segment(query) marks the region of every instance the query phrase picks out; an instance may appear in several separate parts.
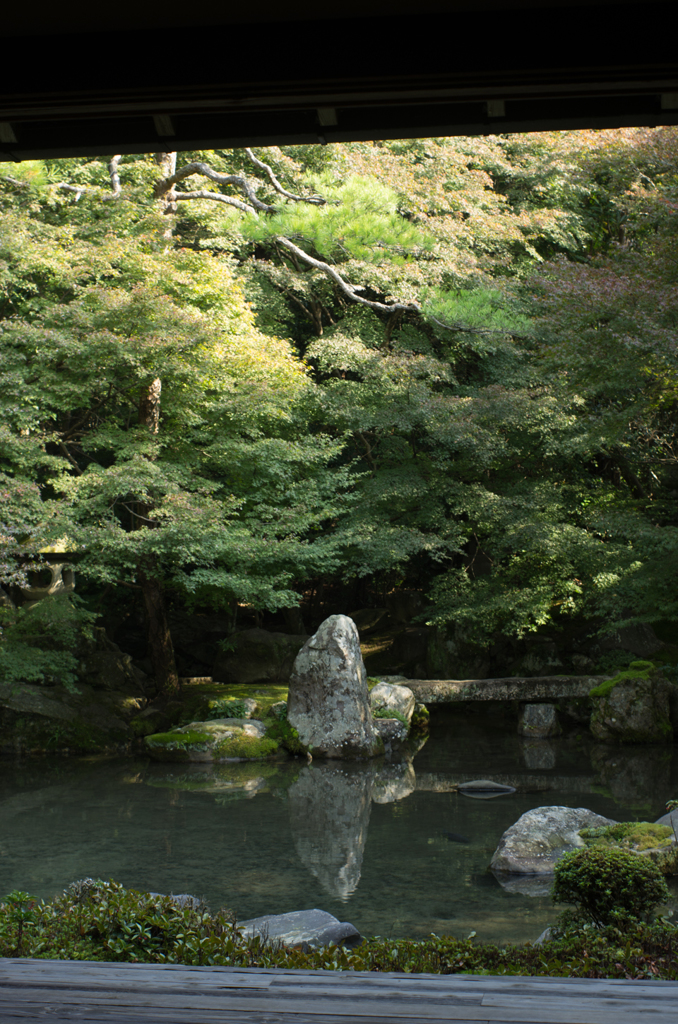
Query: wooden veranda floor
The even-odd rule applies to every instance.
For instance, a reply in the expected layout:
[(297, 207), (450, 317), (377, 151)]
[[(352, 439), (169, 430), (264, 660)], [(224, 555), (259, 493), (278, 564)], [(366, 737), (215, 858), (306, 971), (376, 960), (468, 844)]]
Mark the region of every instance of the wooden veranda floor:
[(227, 1024), (312, 1024), (431, 1024), (434, 1020), (464, 1024), (632, 1024), (678, 1024), (678, 983), (660, 981), (653, 982), (455, 975), (419, 975), (164, 966), (15, 959), (0, 959), (0, 1023), (35, 1021), (59, 1024)]

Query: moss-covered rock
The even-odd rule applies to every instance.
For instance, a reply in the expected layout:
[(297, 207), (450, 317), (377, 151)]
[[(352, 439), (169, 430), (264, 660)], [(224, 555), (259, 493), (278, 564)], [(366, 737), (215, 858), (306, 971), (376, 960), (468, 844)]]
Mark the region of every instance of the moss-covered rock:
[(638, 744), (649, 743), (671, 743), (673, 739), (673, 729), (670, 717), (670, 686), (650, 662), (633, 662), (628, 669), (590, 691), (593, 707), (590, 724), (591, 731), (596, 739), (603, 742)]
[(588, 847), (620, 849), (636, 853), (652, 861), (664, 875), (678, 874), (678, 844), (672, 828), (666, 825), (644, 822), (627, 822), (599, 827), (582, 829), (579, 834)]
[(146, 748), (151, 757), (158, 761), (215, 763), (236, 760), (256, 760), (268, 758), (278, 753), (280, 742), (266, 734), (266, 728), (261, 721), (241, 719), (216, 719), (211, 721), (195, 722), (168, 732), (147, 736), (145, 740)]

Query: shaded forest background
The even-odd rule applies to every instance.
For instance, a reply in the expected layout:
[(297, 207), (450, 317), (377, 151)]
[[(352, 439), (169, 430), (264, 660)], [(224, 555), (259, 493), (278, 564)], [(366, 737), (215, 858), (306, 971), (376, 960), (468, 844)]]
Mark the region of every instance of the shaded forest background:
[[(296, 634), (311, 632), (328, 613), (384, 608), (414, 627), (409, 643), (426, 645), (428, 671), (458, 676), (516, 667), (531, 643), (595, 637), (623, 625), (650, 624), (669, 641), (678, 620), (678, 234), (678, 129), (588, 131), (31, 162), (0, 169), (0, 580), (2, 584), (0, 675), (6, 680), (77, 684), (80, 638), (97, 625), (139, 660), (160, 690), (172, 691), (181, 675), (207, 671), (209, 660), (175, 652), (182, 623), (217, 616), (220, 652), (228, 652), (232, 634), (254, 626)], [(26, 601), (28, 584), (50, 579), (49, 560), (75, 565), (77, 590), (37, 603)]]

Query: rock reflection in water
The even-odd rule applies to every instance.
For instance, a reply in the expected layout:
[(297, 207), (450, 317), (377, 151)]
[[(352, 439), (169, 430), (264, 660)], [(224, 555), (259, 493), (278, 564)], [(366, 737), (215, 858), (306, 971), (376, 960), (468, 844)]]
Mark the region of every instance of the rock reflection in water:
[(663, 746), (621, 747), (595, 746), (592, 750), (591, 759), (593, 767), (600, 776), (600, 781), (620, 807), (635, 810), (652, 810), (658, 805), (658, 795), (670, 790), (672, 750)]
[(414, 791), (416, 784), (414, 769), (409, 763), (387, 765), (377, 768), (372, 764), (359, 765), (331, 762), (312, 765), (304, 769), (287, 793), (291, 829), (299, 859), (317, 879), (326, 892), (344, 901), (354, 893), (359, 884), (372, 802), (389, 803), (404, 798)]
[(533, 876), (503, 874), (492, 871), (492, 873), (501, 887), (507, 892), (535, 898), (544, 897), (550, 895), (554, 879), (552, 875), (531, 875)]
[(548, 770), (554, 768), (556, 761), (556, 755), (553, 745), (546, 739), (525, 739), (522, 743), (523, 758), (526, 768), (533, 770)]

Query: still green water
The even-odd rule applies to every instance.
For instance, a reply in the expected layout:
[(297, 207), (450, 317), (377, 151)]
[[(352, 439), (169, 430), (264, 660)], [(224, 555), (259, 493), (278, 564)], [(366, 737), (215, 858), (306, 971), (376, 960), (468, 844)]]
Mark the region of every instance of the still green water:
[[(0, 895), (17, 887), (50, 898), (74, 880), (87, 876), (115, 879), (132, 888), (203, 896), (213, 910), (226, 905), (241, 918), (317, 907), (350, 921), (365, 935), (423, 937), (432, 932), (463, 937), (475, 930), (481, 940), (532, 941), (556, 915), (544, 883), (517, 880), (504, 886), (487, 868), (500, 836), (525, 810), (542, 805), (584, 806), (617, 820), (655, 820), (668, 798), (678, 796), (678, 748), (602, 748), (575, 734), (553, 741), (522, 741), (507, 724), (486, 715), (439, 711), (433, 716), (430, 737), (411, 763), (346, 765), (295, 760), (275, 765), (248, 763), (216, 768), (154, 764), (143, 759), (7, 759), (0, 761)], [(517, 793), (489, 800), (473, 799), (451, 791), (456, 782), (486, 777), (515, 785)]]

